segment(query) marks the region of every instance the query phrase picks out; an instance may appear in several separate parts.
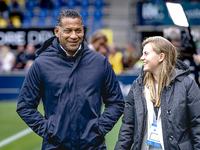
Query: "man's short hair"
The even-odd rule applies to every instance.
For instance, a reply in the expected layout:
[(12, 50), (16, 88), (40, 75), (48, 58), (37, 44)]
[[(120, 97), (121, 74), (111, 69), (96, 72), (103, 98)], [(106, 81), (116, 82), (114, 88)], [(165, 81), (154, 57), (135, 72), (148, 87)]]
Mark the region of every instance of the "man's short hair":
[(83, 19), (79, 12), (78, 12), (75, 10), (68, 9), (66, 10), (60, 11), (62, 12), (58, 15), (57, 20), (57, 26), (62, 26), (62, 19), (65, 18), (73, 18), (73, 19), (77, 18), (81, 19), (81, 20), (83, 24)]

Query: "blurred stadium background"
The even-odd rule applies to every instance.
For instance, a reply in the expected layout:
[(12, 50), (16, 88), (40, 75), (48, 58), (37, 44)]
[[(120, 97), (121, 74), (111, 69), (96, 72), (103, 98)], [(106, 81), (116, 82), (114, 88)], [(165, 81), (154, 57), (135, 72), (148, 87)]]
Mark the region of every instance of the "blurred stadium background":
[[(18, 0), (20, 7), (21, 18), (18, 16), (9, 17), (9, 14), (0, 14), (0, 45), (9, 45), (15, 52), (17, 45), (33, 43), (38, 49), (45, 40), (54, 34), (53, 31), (56, 24), (56, 18), (60, 11), (68, 8), (75, 9), (81, 13), (84, 19), (84, 23), (86, 30), (85, 36), (86, 40), (95, 30), (102, 29), (107, 34), (109, 42), (115, 43), (122, 53), (125, 49), (126, 43), (131, 43), (136, 46), (137, 50), (141, 53), (141, 42), (146, 37), (156, 35), (163, 35), (163, 29), (175, 26), (172, 21), (167, 11), (165, 4), (168, 1), (181, 3), (186, 13), (191, 26), (191, 30), (197, 49), (200, 49), (200, 1), (196, 0), (125, 0)], [(0, 150), (37, 150), (41, 149), (41, 144), (42, 140), (39, 136), (32, 132), (27, 134), (27, 135), (16, 138), (16, 134), (28, 128), (24, 122), (20, 119), (16, 113), (17, 98), (26, 73), (23, 69), (22, 71), (0, 72)], [(138, 71), (132, 70), (129, 72), (125, 72), (118, 76), (122, 89), (125, 98), (131, 84), (138, 74)], [(106, 144), (109, 150), (113, 150), (116, 143), (120, 125), (121, 125), (121, 118), (111, 132), (106, 137)], [(5, 2), (9, 8), (12, 1), (13, 0), (0, 0)], [(42, 111), (42, 105), (38, 108)]]
[[(20, 5), (22, 16), (22, 20), (18, 16), (14, 16), (6, 20), (6, 16), (1, 15), (0, 19), (0, 29), (7, 29), (12, 28), (25, 29), (37, 28), (46, 29), (44, 28), (52, 29), (56, 24), (56, 18), (60, 11), (67, 8), (76, 10), (80, 12), (84, 20), (84, 24), (87, 29), (86, 34), (86, 40), (92, 32), (98, 29), (109, 29), (108, 34), (111, 34), (110, 38), (119, 48), (123, 50), (125, 46), (125, 44), (129, 42), (137, 45), (138, 49), (142, 47), (140, 45), (144, 37), (154, 35), (162, 35), (163, 29), (174, 25), (170, 17), (164, 2), (176, 2), (181, 3), (188, 17), (190, 23), (192, 27), (192, 33), (196, 40), (199, 40), (200, 36), (199, 25), (200, 15), (200, 7), (199, 0), (123, 0), (125, 1), (117, 0), (17, 0)], [(4, 0), (8, 6), (13, 0)], [(0, 42), (4, 42), (2, 38)], [(10, 44), (7, 40), (6, 44)], [(11, 46), (18, 44), (16, 43)]]

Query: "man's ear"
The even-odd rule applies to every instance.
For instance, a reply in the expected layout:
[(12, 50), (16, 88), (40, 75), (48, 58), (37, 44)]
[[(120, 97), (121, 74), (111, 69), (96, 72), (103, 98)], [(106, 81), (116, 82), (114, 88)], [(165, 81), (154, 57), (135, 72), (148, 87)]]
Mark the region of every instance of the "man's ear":
[(84, 25), (82, 25), (82, 28), (84, 34), (85, 27), (84, 29)]
[(59, 28), (56, 26), (55, 25), (54, 32), (57, 38), (59, 37)]
[(163, 54), (162, 52), (159, 57), (159, 62), (162, 62), (164, 60), (165, 56), (164, 52)]

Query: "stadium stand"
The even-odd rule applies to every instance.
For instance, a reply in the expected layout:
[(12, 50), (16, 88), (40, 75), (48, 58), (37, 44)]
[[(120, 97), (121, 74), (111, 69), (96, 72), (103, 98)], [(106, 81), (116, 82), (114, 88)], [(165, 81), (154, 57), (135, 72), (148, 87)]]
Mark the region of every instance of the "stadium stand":
[(55, 25), (54, 21), (56, 21), (56, 18), (62, 9), (66, 9), (66, 8), (70, 9), (74, 9), (78, 10), (83, 17), (85, 26), (96, 27), (93, 29), (102, 28), (103, 26), (103, 18), (106, 14), (102, 11), (104, 6), (105, 8), (106, 4), (103, 0), (80, 0), (82, 1), (74, 0), (67, 0), (69, 1), (61, 0), (51, 0), (51, 4), (47, 5), (45, 4), (46, 0), (40, 0), (34, 1), (26, 0), (24, 1), (25, 5), (25, 8), (23, 12), (24, 17), (22, 21), (22, 27), (26, 27), (31, 26), (29, 27), (39, 26), (43, 26), (48, 25), (46, 26), (51, 26)]

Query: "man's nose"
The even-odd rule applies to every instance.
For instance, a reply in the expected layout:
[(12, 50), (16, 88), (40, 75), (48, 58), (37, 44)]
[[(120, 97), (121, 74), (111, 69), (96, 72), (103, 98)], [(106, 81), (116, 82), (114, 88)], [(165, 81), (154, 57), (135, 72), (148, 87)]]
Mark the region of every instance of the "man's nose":
[(77, 35), (75, 31), (73, 31), (70, 37), (73, 38), (77, 38)]

